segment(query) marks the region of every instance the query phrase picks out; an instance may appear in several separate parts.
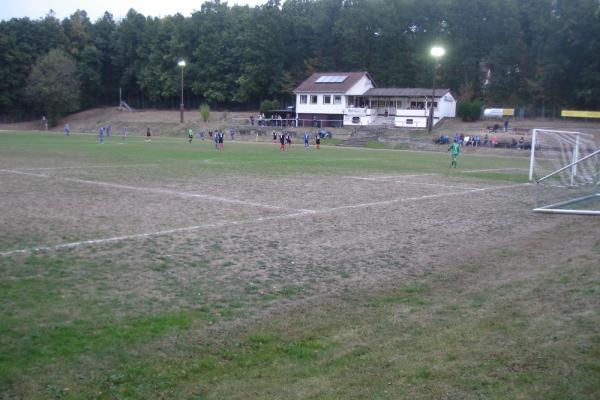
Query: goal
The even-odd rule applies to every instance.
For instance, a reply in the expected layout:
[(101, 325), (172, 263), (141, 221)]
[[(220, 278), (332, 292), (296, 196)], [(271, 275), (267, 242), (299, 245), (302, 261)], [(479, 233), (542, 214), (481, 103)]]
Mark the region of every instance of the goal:
[(600, 139), (588, 133), (541, 129), (534, 129), (532, 135), (529, 175), (529, 181), (535, 183), (535, 206), (534, 211), (539, 212), (600, 215)]

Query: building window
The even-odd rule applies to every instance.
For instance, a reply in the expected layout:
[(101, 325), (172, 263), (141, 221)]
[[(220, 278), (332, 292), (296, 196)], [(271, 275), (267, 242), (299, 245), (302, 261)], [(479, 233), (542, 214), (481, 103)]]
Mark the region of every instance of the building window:
[(341, 104), (341, 95), (335, 95), (334, 98), (334, 104)]
[(300, 104), (307, 104), (307, 95), (300, 95)]
[(411, 101), (411, 109), (425, 109), (425, 104), (424, 102), (416, 101)]
[(413, 119), (406, 119), (406, 125), (412, 125), (413, 123)]
[(310, 95), (310, 104), (317, 104), (317, 98), (319, 98), (315, 95)]
[(360, 117), (352, 117), (352, 123), (355, 124), (359, 124), (360, 122)]
[(324, 95), (323, 98), (323, 104), (331, 104), (331, 96), (329, 95)]

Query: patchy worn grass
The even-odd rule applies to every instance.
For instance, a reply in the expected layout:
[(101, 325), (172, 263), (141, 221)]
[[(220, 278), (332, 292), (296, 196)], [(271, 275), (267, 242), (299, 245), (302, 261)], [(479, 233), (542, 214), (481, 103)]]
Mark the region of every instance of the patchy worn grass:
[[(527, 209), (527, 190), (467, 192), (472, 186), (487, 188), (525, 180), (524, 173), (462, 174), (462, 170), (525, 166), (525, 160), (472, 156), (461, 158), (461, 169), (449, 171), (447, 155), (404, 152), (325, 148), (318, 152), (296, 147), (282, 155), (271, 145), (225, 143), (226, 151), (216, 152), (209, 143), (187, 144), (184, 139), (158, 138), (150, 145), (134, 137), (126, 144), (96, 145), (94, 136), (1, 133), (0, 138), (0, 168), (48, 174), (48, 179), (0, 173), (0, 251), (72, 241), (206, 224), (208, 228), (59, 250), (26, 252), (0, 258), (0, 398), (63, 399), (98, 398), (102, 399), (199, 398), (214, 399), (469, 398), (598, 398), (600, 388), (599, 245), (595, 220), (532, 215)], [(91, 186), (65, 178), (212, 195), (198, 200), (163, 194)], [(282, 207), (266, 210), (243, 203), (225, 203), (222, 198)], [(298, 208), (313, 208), (319, 213), (298, 214)], [(80, 168), (113, 165), (124, 165), (118, 168)], [(273, 218), (290, 213), (298, 216), (287, 219)], [(417, 173), (418, 181), (401, 177)]]

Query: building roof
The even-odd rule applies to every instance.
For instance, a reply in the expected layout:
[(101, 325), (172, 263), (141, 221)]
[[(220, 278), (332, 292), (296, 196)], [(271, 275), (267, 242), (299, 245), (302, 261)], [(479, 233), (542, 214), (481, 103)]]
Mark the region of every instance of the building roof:
[(355, 85), (359, 80), (365, 76), (375, 84), (370, 76), (367, 72), (331, 72), (327, 73), (314, 73), (297, 87), (293, 92), (298, 93), (345, 93)]
[[(432, 92), (432, 88), (372, 88), (363, 94), (363, 96), (384, 97), (426, 97), (431, 96)], [(436, 88), (435, 93), (437, 97), (441, 97), (450, 92), (450, 89), (444, 88)]]

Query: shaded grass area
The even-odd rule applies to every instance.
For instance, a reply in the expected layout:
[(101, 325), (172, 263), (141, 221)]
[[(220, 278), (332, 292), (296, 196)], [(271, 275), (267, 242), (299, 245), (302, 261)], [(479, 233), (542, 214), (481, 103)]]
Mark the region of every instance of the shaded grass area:
[[(0, 154), (2, 158), (0, 168), (36, 168), (80, 166), (91, 165), (161, 164), (165, 166), (153, 172), (157, 179), (172, 179), (195, 175), (195, 168), (201, 168), (203, 173), (218, 174), (236, 174), (257, 176), (306, 175), (314, 174), (325, 176), (356, 173), (405, 173), (412, 172), (450, 174), (448, 154), (386, 151), (374, 152), (360, 149), (325, 146), (318, 152), (313, 146), (307, 151), (299, 144), (284, 152), (279, 152), (276, 145), (226, 141), (224, 151), (216, 151), (210, 141), (195, 141), (189, 145), (185, 139), (166, 137), (154, 138), (152, 143), (144, 143), (142, 137), (133, 137), (124, 142), (117, 137), (112, 138), (110, 144), (99, 145), (94, 135), (73, 135), (67, 138), (62, 135), (18, 132), (0, 134)], [(511, 158), (470, 156), (460, 158), (459, 167), (463, 169), (502, 168), (519, 166), (525, 168), (528, 160)], [(526, 181), (526, 174), (496, 173), (487, 175), (469, 174), (468, 178), (486, 177), (491, 179), (522, 182)], [(324, 141), (335, 145), (335, 139)]]
[[(68, 306), (59, 302), (61, 267), (77, 260), (31, 257), (21, 266), (33, 268), (20, 273), (20, 285), (3, 283), (1, 304), (49, 314), (48, 319), (3, 314), (0, 366), (0, 393), (9, 398), (205, 398), (209, 399), (286, 398), (379, 398), (383, 399), (476, 398), (504, 399), (508, 398), (595, 399), (600, 392), (600, 312), (598, 301), (600, 290), (600, 244), (596, 241), (584, 255), (559, 257), (548, 264), (530, 262), (526, 275), (521, 272), (526, 259), (543, 257), (542, 252), (526, 255), (513, 248), (497, 248), (498, 261), (487, 265), (469, 263), (422, 276), (382, 291), (347, 294), (308, 308), (281, 313), (266, 320), (214, 330), (205, 322), (224, 322), (223, 316), (206, 310), (187, 309), (159, 314), (115, 319), (116, 306), (111, 309), (88, 308), (89, 316), (67, 324), (49, 310)], [(55, 270), (41, 280), (31, 276), (43, 270)], [(22, 332), (11, 331), (11, 318), (19, 318), (17, 326)], [(284, 296), (295, 296), (294, 287)]]

